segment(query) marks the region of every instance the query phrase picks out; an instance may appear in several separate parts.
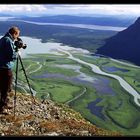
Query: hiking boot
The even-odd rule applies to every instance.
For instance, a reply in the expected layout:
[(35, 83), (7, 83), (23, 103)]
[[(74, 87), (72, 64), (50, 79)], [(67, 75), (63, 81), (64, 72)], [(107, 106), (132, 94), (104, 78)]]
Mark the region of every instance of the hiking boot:
[(1, 114), (8, 115), (8, 113), (7, 109), (3, 109), (0, 113)]
[(8, 115), (8, 112), (6, 108), (5, 110), (2, 106), (2, 108), (0, 108), (0, 114)]

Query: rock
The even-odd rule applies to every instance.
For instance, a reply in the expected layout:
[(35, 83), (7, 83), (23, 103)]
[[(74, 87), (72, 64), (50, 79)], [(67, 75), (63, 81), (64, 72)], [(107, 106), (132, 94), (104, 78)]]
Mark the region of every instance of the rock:
[(51, 133), (46, 134), (46, 136), (59, 136), (59, 134), (55, 132), (51, 132)]
[[(0, 135), (3, 136), (23, 136), (25, 135), (30, 136), (35, 135), (44, 136), (92, 136), (96, 135), (95, 131), (95, 126), (94, 126), (90, 123), (82, 118), (83, 119), (81, 119), (75, 116), (80, 114), (76, 113), (78, 112), (72, 111), (72, 113), (68, 106), (62, 106), (58, 105), (54, 102), (50, 100), (44, 100), (42, 104), (41, 100), (37, 99), (37, 104), (32, 104), (32, 97), (25, 94), (21, 95), (22, 94), (17, 93), (17, 99), (16, 104), (15, 117), (13, 110), (9, 110), (9, 115), (6, 115), (0, 114)], [(116, 133), (105, 131), (101, 129), (96, 128), (97, 134), (103, 132), (103, 135), (118, 135), (120, 134)], [(84, 127), (83, 123), (84, 124), (88, 125), (89, 127), (85, 127)], [(63, 108), (63, 107), (65, 107), (65, 112)], [(80, 128), (81, 124), (82, 122), (82, 128), (81, 126)], [(90, 131), (89, 133), (89, 128), (90, 126)], [(68, 120), (72, 120), (72, 122), (70, 121)]]
[(2, 133), (0, 135), (3, 136), (6, 134)]

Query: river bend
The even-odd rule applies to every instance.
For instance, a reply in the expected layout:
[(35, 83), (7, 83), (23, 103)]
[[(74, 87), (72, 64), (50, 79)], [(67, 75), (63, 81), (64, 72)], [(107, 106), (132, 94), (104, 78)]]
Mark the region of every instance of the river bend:
[(133, 96), (134, 96), (134, 102), (139, 106), (140, 106), (140, 102), (139, 104), (140, 98), (140, 94), (129, 84), (122, 78), (119, 76), (112, 74), (107, 73), (102, 71), (99, 67), (93, 64), (89, 63), (86, 62), (80, 59), (76, 58), (69, 52), (65, 50), (62, 50), (62, 48), (58, 48), (58, 50), (64, 53), (68, 54), (68, 58), (78, 62), (82, 64), (84, 64), (90, 66), (92, 69), (92, 71), (98, 74), (99, 74), (111, 77), (118, 80), (121, 86), (129, 93)]

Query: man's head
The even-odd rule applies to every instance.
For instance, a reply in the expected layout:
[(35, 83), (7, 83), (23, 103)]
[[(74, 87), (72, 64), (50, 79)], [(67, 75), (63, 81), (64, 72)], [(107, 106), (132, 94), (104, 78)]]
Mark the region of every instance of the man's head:
[(11, 34), (15, 41), (19, 36), (20, 32), (20, 31), (18, 27), (14, 26), (9, 29), (9, 33)]

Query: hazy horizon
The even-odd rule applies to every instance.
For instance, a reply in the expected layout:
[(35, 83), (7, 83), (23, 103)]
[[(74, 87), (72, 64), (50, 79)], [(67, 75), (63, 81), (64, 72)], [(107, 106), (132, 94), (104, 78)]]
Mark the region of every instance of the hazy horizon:
[(35, 16), (54, 15), (76, 15), (83, 16), (87, 15), (92, 16), (102, 16), (100, 15), (109, 16), (113, 16), (128, 17), (138, 17), (140, 14), (140, 4), (85, 4), (87, 5), (83, 4), (11, 4), (0, 4), (0, 15), (2, 16), (6, 15), (19, 16)]

